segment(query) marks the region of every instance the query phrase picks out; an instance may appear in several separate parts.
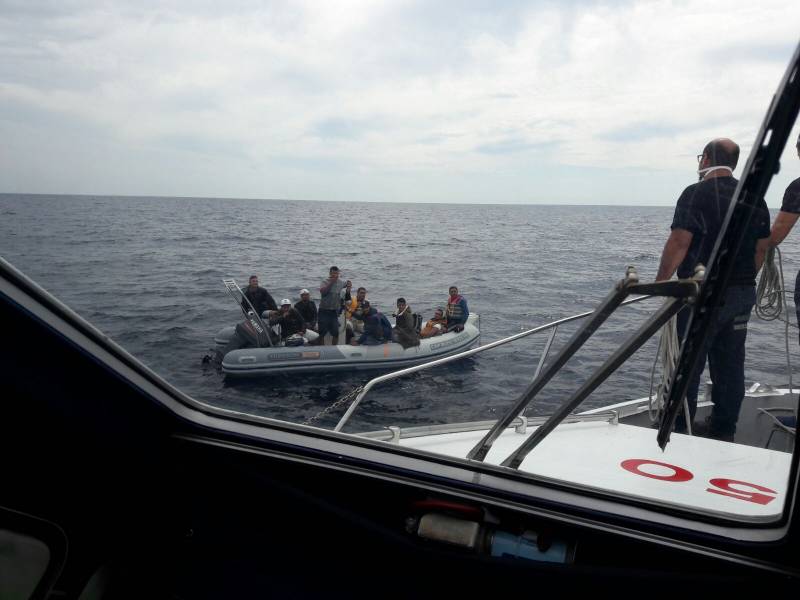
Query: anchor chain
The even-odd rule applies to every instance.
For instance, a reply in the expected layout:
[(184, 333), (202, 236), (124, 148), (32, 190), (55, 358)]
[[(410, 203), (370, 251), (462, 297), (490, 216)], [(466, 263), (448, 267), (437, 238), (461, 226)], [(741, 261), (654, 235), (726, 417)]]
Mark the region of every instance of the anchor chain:
[(318, 420), (334, 410), (341, 408), (346, 404), (348, 404), (353, 401), (364, 388), (364, 386), (362, 385), (355, 388), (349, 392), (343, 395), (330, 405), (315, 415), (303, 422), (302, 425), (309, 425)]

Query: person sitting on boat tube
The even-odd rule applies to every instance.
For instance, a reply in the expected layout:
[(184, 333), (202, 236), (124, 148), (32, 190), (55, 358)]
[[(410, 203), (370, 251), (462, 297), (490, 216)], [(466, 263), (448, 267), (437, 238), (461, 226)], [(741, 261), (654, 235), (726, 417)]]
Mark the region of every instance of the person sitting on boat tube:
[(420, 338), (427, 338), (442, 334), (446, 326), (446, 320), (444, 316), (444, 312), (442, 308), (437, 308), (432, 319), (428, 320), (420, 333)]
[(349, 342), (354, 333), (362, 334), (364, 329), (363, 327), (364, 323), (363, 320), (357, 319), (353, 319), (354, 314), (358, 311), (362, 311), (364, 302), (366, 301), (367, 290), (363, 287), (359, 287), (355, 297), (346, 302), (345, 308), (346, 312), (346, 317), (348, 321), (348, 342)]
[(469, 312), (466, 299), (458, 293), (458, 288), (452, 285), (449, 289), (450, 296), (445, 311), (446, 323), (445, 332), (450, 331), (460, 332), (463, 329), (469, 315)]
[(242, 306), (246, 311), (249, 310), (248, 301), (260, 316), (264, 316), (265, 312), (271, 310), (277, 310), (278, 308), (273, 298), (264, 287), (259, 287), (259, 283), (257, 275), (251, 275), (249, 279), (249, 285), (241, 290), (247, 301), (242, 300)]
[(295, 334), (304, 334), (306, 330), (305, 322), (298, 310), (293, 307), (289, 299), (283, 299), (279, 311), (271, 313), (269, 320), (270, 325), (279, 324), (281, 329), (281, 339), (283, 340)]
[(416, 330), (413, 312), (403, 297), (397, 299), (397, 311), (394, 315), (396, 321), (393, 338), (398, 343), (405, 349), (410, 347), (419, 346), (420, 342), (419, 335)]
[(316, 331), (317, 315), (317, 307), (313, 300), (310, 299), (310, 293), (308, 289), (302, 289), (300, 292), (300, 300), (293, 306), (303, 318), (306, 328)]
[(338, 314), (341, 307), (341, 293), (345, 285), (340, 279), (340, 270), (336, 265), (329, 268), (329, 278), (323, 281), (319, 289), (321, 294), (320, 303), (318, 313), (318, 329), (319, 337), (314, 343), (320, 345), (324, 345), (324, 339), (328, 332), (331, 336), (333, 345), (338, 345), (339, 329), (339, 325)]
[(378, 345), (390, 342), (392, 341), (392, 328), (390, 323), (386, 317), (376, 309), (370, 306), (369, 302), (365, 300), (363, 309), (360, 314), (354, 314), (355, 318), (360, 319), (364, 321), (364, 332), (358, 339), (351, 342), (352, 345)]

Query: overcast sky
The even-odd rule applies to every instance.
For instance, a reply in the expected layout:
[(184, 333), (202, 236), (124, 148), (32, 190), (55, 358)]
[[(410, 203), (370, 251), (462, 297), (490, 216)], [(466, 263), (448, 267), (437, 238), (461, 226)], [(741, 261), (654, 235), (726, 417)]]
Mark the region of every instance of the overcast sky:
[[(487, 1), (229, 1), (135, 2), (0, 0), (0, 192), (155, 195), (421, 202), (620, 204), (673, 204), (683, 187), (695, 180), (696, 156), (711, 137), (728, 136), (741, 143), (745, 157), (800, 36), (800, 2), (794, 0), (561, 1), (557, 2)], [(783, 187), (800, 173), (800, 164), (791, 148), (768, 197), (769, 206), (779, 206)]]

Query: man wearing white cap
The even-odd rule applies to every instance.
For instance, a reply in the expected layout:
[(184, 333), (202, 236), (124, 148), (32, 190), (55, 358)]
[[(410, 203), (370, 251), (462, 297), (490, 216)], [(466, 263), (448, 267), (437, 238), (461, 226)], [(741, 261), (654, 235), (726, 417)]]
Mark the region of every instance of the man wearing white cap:
[(306, 329), (304, 320), (300, 313), (293, 307), (289, 299), (283, 299), (281, 303), (280, 310), (276, 313), (272, 313), (269, 321), (271, 325), (279, 324), (281, 328), (281, 339), (284, 340), (288, 337), (297, 333), (304, 334)]
[(310, 299), (310, 293), (308, 289), (301, 289), (300, 294), (301, 300), (296, 303), (294, 307), (303, 318), (306, 328), (316, 331), (317, 315), (317, 307), (313, 300)]

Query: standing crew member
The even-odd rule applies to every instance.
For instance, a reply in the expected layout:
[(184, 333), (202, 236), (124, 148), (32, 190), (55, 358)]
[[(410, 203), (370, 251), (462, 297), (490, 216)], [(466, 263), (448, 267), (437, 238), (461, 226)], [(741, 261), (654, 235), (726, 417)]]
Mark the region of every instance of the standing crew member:
[[(797, 178), (789, 184), (784, 194), (781, 208), (772, 226), (769, 245), (773, 247), (777, 246), (785, 239), (800, 216), (800, 178)], [(800, 322), (800, 271), (798, 271), (795, 283), (794, 296), (794, 300), (799, 322)], [(800, 137), (797, 138), (796, 149), (800, 159)]]
[[(725, 441), (733, 441), (744, 391), (745, 342), (750, 314), (755, 302), (755, 276), (762, 263), (769, 239), (769, 213), (762, 197), (758, 202), (747, 232), (735, 260), (729, 285), (704, 344), (702, 363), (690, 379), (687, 397), (691, 421), (695, 416), (700, 378), (707, 353), (713, 388), (713, 407), (706, 431), (700, 425), (694, 432)], [(678, 199), (669, 237), (663, 250), (656, 280), (668, 280), (676, 270), (679, 278), (691, 278), (698, 263), (707, 264), (737, 185), (732, 173), (738, 161), (739, 147), (729, 139), (722, 138), (710, 141), (698, 157), (699, 182), (687, 187)], [(684, 309), (678, 315), (678, 334), (683, 340), (688, 325), (689, 309)], [(686, 432), (686, 416), (682, 415), (676, 422), (675, 432)]]

